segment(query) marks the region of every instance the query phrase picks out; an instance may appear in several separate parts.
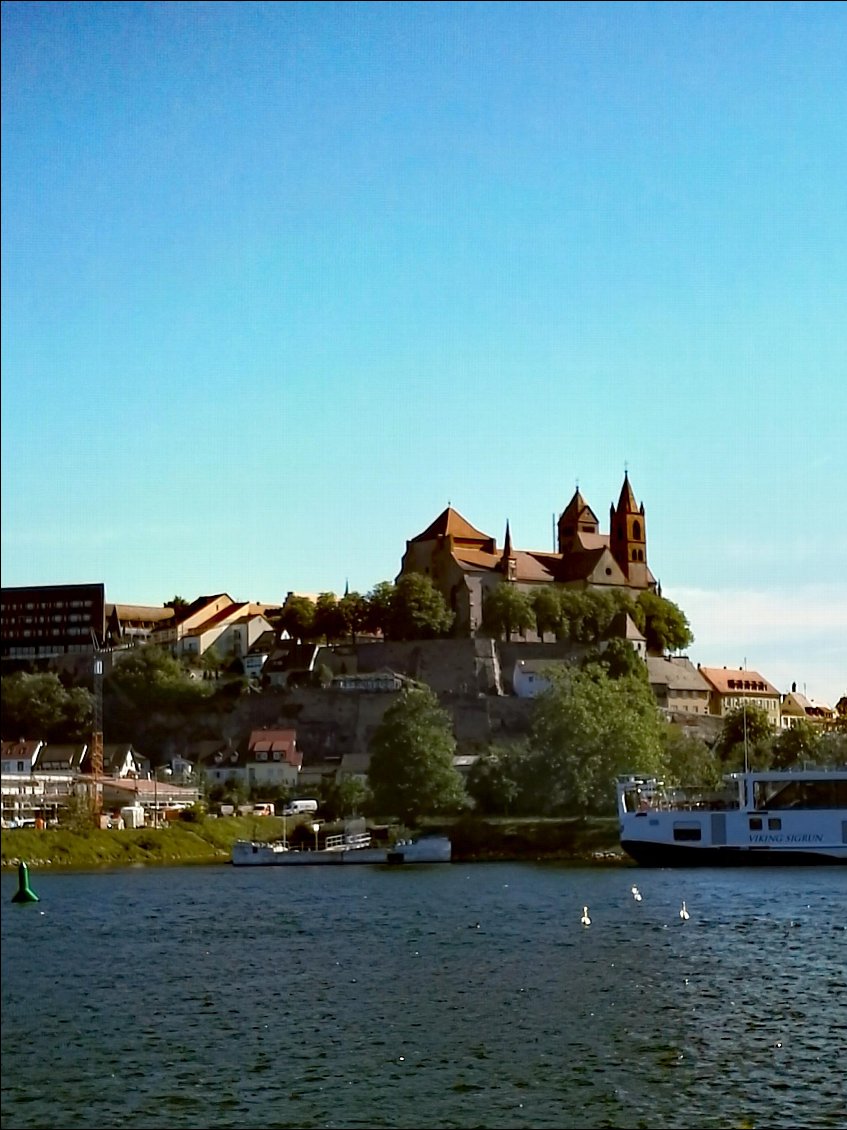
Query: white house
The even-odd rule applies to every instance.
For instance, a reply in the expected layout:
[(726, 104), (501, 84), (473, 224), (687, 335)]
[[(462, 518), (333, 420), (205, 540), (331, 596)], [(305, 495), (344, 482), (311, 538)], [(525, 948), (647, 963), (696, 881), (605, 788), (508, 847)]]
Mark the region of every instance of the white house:
[(548, 690), (551, 685), (549, 674), (552, 669), (560, 669), (565, 665), (562, 659), (532, 659), (524, 660), (518, 659), (515, 664), (512, 676), (512, 683), (515, 696), (522, 698), (534, 698)]
[(247, 751), (243, 753), (234, 748), (219, 750), (203, 760), (203, 768), (209, 781), (214, 783), (239, 782), (247, 788), (258, 786), (293, 788), (297, 786), (302, 766), (302, 754), (296, 744), (296, 731), (263, 729), (252, 732), (248, 741)]

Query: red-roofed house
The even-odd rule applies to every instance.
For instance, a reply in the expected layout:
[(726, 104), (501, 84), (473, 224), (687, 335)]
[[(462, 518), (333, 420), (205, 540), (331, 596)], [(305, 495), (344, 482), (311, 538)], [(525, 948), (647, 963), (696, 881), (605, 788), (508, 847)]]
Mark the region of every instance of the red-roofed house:
[(297, 785), (302, 765), (302, 754), (297, 746), (295, 729), (276, 730), (262, 729), (250, 733), (245, 754), (233, 748), (222, 749), (203, 759), (203, 767), (206, 775), (212, 782), (221, 783), (231, 780), (238, 780), (248, 788), (254, 785), (279, 786), (289, 788)]
[(710, 686), (709, 713), (722, 717), (746, 704), (755, 706), (765, 712), (771, 725), (777, 730), (780, 725), (780, 692), (757, 671), (738, 668), (713, 668), (698, 665), (698, 671)]

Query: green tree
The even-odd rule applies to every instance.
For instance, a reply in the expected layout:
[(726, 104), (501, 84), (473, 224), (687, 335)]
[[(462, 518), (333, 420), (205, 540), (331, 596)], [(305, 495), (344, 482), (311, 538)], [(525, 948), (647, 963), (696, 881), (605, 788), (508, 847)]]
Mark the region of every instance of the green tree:
[(665, 777), (668, 784), (679, 786), (699, 786), (716, 789), (720, 787), (723, 767), (705, 742), (700, 738), (687, 732), (677, 724), (669, 723), (664, 733)]
[(608, 641), (605, 647), (592, 650), (582, 661), (581, 666), (588, 666), (595, 662), (603, 667), (612, 678), (619, 678), (625, 676), (632, 676), (644, 680), (648, 680), (647, 667), (644, 661), (632, 645), (626, 640), (622, 638), (615, 638)]
[(354, 642), (357, 633), (365, 630), (367, 623), (367, 603), (365, 597), (355, 591), (344, 595), (338, 602), (338, 607), (343, 626), (343, 634), (347, 636)]
[(78, 786), (68, 799), (61, 812), (61, 825), (71, 832), (83, 835), (91, 831), (96, 825), (96, 817), (93, 797), (85, 786)]
[(316, 634), (315, 625), (315, 603), (308, 597), (291, 593), (287, 598), (279, 617), (279, 622), (282, 629), (287, 632), (292, 639), (302, 642), (314, 639)]
[(389, 635), (392, 640), (410, 640), (439, 638), (445, 636), (452, 626), (454, 615), (448, 607), (442, 595), (435, 587), (431, 579), (424, 574), (410, 573), (401, 577), (395, 586), (390, 615)]
[(617, 776), (632, 773), (660, 776), (663, 766), (662, 723), (648, 681), (632, 676), (611, 679), (604, 668), (596, 664), (583, 668), (564, 667), (551, 674), (552, 687), (536, 700), (530, 740), (533, 757), (533, 788), (536, 811), (541, 815), (610, 813), (614, 807), (614, 784)]
[(322, 786), (320, 790), (321, 802), (320, 809), (327, 820), (343, 819), (359, 816), (365, 809), (371, 798), (367, 785), (359, 779), (351, 777), (344, 777), (339, 780), (333, 779)]
[(841, 729), (836, 731), (828, 731), (823, 734), (818, 749), (818, 760), (821, 765), (833, 767), (847, 767), (847, 730)]
[(169, 748), (195, 734), (198, 715), (210, 700), (213, 684), (191, 677), (183, 664), (168, 653), (156, 647), (144, 646), (123, 654), (103, 683), (104, 732), (114, 741), (131, 741), (154, 761), (164, 756)]
[(17, 672), (2, 679), (2, 691), (0, 707), (2, 714), (2, 732), (8, 739), (29, 738), (55, 742), (79, 742), (90, 737), (93, 721), (93, 694), (82, 686), (66, 688), (56, 673), (35, 673)]
[(676, 604), (652, 592), (644, 591), (639, 594), (635, 607), (636, 613), (633, 618), (646, 637), (648, 651), (652, 654), (660, 654), (684, 650), (690, 646), (694, 638), (687, 619)]
[(340, 639), (345, 635), (346, 629), (345, 621), (335, 594), (330, 592), (325, 592), (318, 595), (314, 608), (314, 631), (317, 636), (323, 636), (327, 644)]
[(364, 627), (366, 631), (387, 636), (389, 631), (392, 607), (395, 593), (395, 587), (393, 583), (386, 581), (381, 581), (365, 596), (365, 612)]
[(592, 589), (581, 591), (564, 589), (561, 593), (562, 621), (563, 637), (577, 643), (591, 644), (599, 642), (606, 632), (618, 608), (616, 600), (608, 593)]
[(450, 715), (440, 705), (434, 692), (428, 686), (406, 689), (386, 712), (373, 736), (368, 777), (374, 808), (378, 814), (397, 817), (411, 828), (419, 816), (454, 810), (464, 802), (464, 789), (461, 777), (453, 763), (456, 747)]
[(804, 761), (815, 762), (819, 755), (821, 743), (821, 735), (808, 721), (800, 720), (797, 724), (779, 734), (773, 743), (773, 768), (787, 768), (801, 765)]
[(513, 632), (523, 632), (535, 626), (535, 612), (529, 596), (509, 581), (502, 581), (485, 594), (483, 605), (483, 627), (488, 634), (496, 639), (505, 634), (506, 642), (510, 641)]
[(468, 773), (467, 791), (479, 813), (489, 815), (512, 815), (520, 813), (525, 789), (525, 783), (530, 776), (531, 757), (525, 740), (508, 745), (494, 744), (475, 761)]
[(181, 662), (162, 649), (152, 646), (145, 646), (134, 649), (120, 658), (104, 681), (104, 692), (120, 695), (142, 709), (167, 709), (201, 701), (208, 696), (209, 691), (200, 681), (191, 678)]
[(752, 703), (734, 709), (725, 716), (714, 749), (723, 766), (723, 772), (743, 770), (745, 761), (750, 769), (766, 769), (771, 765), (774, 733), (766, 712)]
[(555, 634), (558, 639), (563, 635), (563, 611), (559, 592), (553, 585), (546, 585), (536, 589), (532, 594), (531, 601), (535, 618), (536, 630), (539, 636), (549, 633)]

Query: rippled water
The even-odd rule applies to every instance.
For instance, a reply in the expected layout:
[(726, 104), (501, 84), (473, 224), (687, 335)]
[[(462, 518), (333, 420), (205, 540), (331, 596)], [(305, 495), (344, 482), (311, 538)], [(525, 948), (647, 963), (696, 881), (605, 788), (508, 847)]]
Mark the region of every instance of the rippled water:
[[(39, 904), (11, 905), (17, 877), (2, 876), (2, 1127), (260, 1128), (847, 1127), (847, 868), (660, 871), (499, 863), (411, 868), (237, 869), (227, 866), (66, 874), (30, 873)], [(579, 923), (585, 904), (592, 924)], [(679, 918), (683, 899), (691, 918)]]

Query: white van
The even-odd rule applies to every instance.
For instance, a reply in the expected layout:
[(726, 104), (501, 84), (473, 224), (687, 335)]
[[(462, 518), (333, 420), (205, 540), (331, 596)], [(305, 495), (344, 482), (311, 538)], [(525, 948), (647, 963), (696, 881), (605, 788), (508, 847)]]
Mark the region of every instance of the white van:
[(318, 806), (317, 800), (313, 799), (301, 799), (290, 801), (283, 810), (283, 815), (289, 816), (306, 813), (312, 813), (317, 812)]

